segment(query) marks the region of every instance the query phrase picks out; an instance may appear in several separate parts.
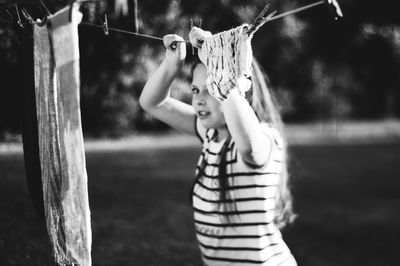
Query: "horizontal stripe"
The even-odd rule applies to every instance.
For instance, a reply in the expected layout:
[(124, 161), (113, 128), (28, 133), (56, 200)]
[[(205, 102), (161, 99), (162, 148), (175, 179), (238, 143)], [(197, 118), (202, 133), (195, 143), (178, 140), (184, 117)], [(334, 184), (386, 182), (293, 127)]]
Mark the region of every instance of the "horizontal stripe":
[(262, 201), (274, 199), (274, 197), (264, 198), (266, 197), (257, 197), (239, 198), (231, 199), (219, 200), (221, 199), (215, 200), (207, 199), (202, 197), (196, 193), (194, 191), (193, 196), (194, 196), (204, 201), (212, 203), (229, 203), (253, 201)]
[[(267, 225), (257, 226), (230, 227), (216, 227), (199, 224), (195, 224), (195, 229), (202, 232), (206, 234), (215, 235), (225, 235), (229, 236), (240, 235), (246, 235), (250, 236), (265, 235), (275, 233), (279, 235), (281, 235), (279, 228), (278, 230), (276, 226), (273, 222)], [(201, 219), (196, 219), (202, 221), (204, 221)], [(223, 231), (218, 231), (218, 230), (222, 230)]]
[[(233, 197), (236, 198), (260, 197), (276, 197), (278, 191), (278, 187), (276, 185), (272, 187), (252, 188), (233, 190), (229, 193), (233, 193)], [(220, 191), (215, 191), (209, 190), (196, 183), (194, 185), (194, 189), (193, 191), (202, 196), (206, 198), (218, 200)]]
[[(279, 173), (277, 172), (236, 172), (232, 173), (228, 173), (224, 176), (227, 177), (239, 177), (252, 176), (269, 175), (279, 175)], [(208, 175), (204, 174), (205, 177), (214, 179), (218, 179), (219, 177), (219, 175)], [(198, 167), (197, 165), (197, 171), (201, 170), (200, 169), (199, 165)]]
[[(199, 221), (203, 221), (215, 225), (227, 223), (236, 224), (254, 225), (257, 224), (273, 223), (275, 218), (275, 211), (268, 211), (264, 213), (248, 213), (248, 214), (224, 216), (217, 214), (212, 214), (196, 212), (195, 211), (193, 215), (195, 220)], [(215, 209), (205, 206), (200, 209), (211, 211), (215, 211)], [(226, 221), (228, 217), (229, 217), (229, 221)]]
[[(198, 242), (208, 245), (212, 246), (231, 247), (243, 247), (250, 248), (250, 250), (257, 250), (263, 247), (267, 247), (274, 243), (280, 243), (284, 247), (285, 245), (280, 232), (275, 231), (276, 233), (259, 237), (237, 237), (235, 236), (230, 238), (226, 237), (218, 237), (219, 235), (223, 236), (226, 230), (219, 228), (214, 229), (216, 230), (208, 230), (210, 231), (205, 230), (200, 232), (201, 233), (196, 235)], [(210, 237), (203, 234), (212, 234), (216, 236)]]
[[(260, 185), (270, 186), (275, 185), (279, 185), (281, 176), (277, 174), (273, 174), (263, 175), (233, 176), (229, 176), (225, 178), (220, 178), (216, 177), (218, 173), (218, 170), (214, 168), (205, 168), (201, 177), (201, 181), (206, 185), (210, 183), (208, 183), (211, 179), (212, 184), (220, 184), (215, 182), (222, 180), (227, 181), (227, 183), (233, 186)], [(274, 168), (270, 170), (275, 170)]]
[(234, 227), (251, 226), (261, 226), (270, 224), (271, 222), (250, 223), (213, 223), (212, 223), (201, 221), (195, 219), (195, 223), (217, 227)]
[[(237, 190), (244, 189), (259, 188), (276, 187), (278, 186), (276, 185), (245, 185), (241, 186), (229, 186), (224, 189), (229, 190)], [(218, 187), (212, 188), (205, 185), (200, 181), (199, 180), (195, 183), (206, 189), (212, 191), (222, 191), (222, 188)]]
[(281, 243), (271, 243), (264, 247), (260, 248), (247, 247), (239, 246), (235, 247), (221, 246), (213, 246), (204, 244), (199, 241), (199, 243), (202, 247), (206, 249), (217, 250), (225, 250), (244, 251), (260, 251), (265, 250), (265, 249), (270, 247), (279, 245)]
[(205, 214), (210, 214), (227, 215), (227, 216), (234, 215), (242, 215), (249, 214), (262, 213), (266, 213), (275, 209), (259, 210), (254, 210), (236, 211), (207, 211), (199, 209), (194, 207), (194, 211), (197, 212)]
[(274, 254), (267, 259), (265, 260), (258, 260), (242, 259), (238, 259), (222, 257), (216, 257), (208, 256), (203, 254), (203, 257), (209, 260), (220, 261), (230, 262), (237, 263), (248, 263), (259, 264), (263, 264), (267, 262), (272, 258), (275, 256), (281, 255), (285, 252), (281, 251), (279, 252)]
[(269, 237), (272, 236), (278, 232), (276, 231), (272, 232), (261, 235), (223, 235), (213, 235), (202, 232), (198, 230), (196, 230), (196, 233), (203, 236), (211, 238), (222, 239), (257, 239), (265, 237)]
[[(206, 147), (205, 152), (211, 155), (216, 156), (221, 154), (221, 150), (217, 151), (219, 152), (213, 151), (211, 151), (208, 147), (207, 149)], [(231, 145), (226, 151), (227, 153), (232, 150), (233, 145)]]
[[(243, 216), (243, 219), (250, 219), (249, 214), (257, 215), (261, 219), (266, 219), (265, 214), (274, 212), (276, 207), (276, 199), (260, 200), (251, 201), (225, 202), (211, 202), (205, 201), (200, 198), (196, 196), (192, 196), (192, 204), (194, 208), (198, 209), (198, 212), (211, 215), (212, 214), (227, 215), (221, 211), (237, 211), (236, 215), (246, 215), (246, 217)], [(225, 206), (225, 209), (219, 209), (222, 204)], [(215, 198), (219, 198), (217, 194)], [(256, 210), (258, 212), (252, 212)]]
[[(216, 162), (209, 162), (206, 158), (205, 161), (203, 165), (211, 167), (219, 168), (219, 162), (215, 163)], [(226, 163), (228, 165), (232, 165), (236, 163), (237, 163), (237, 156), (233, 157), (235, 158), (227, 158)]]
[[(207, 157), (206, 159), (203, 159), (205, 155), (203, 154), (205, 153), (201, 153), (199, 161), (199, 164), (197, 166), (199, 169), (200, 165), (199, 165), (201, 162), (201, 165), (210, 166), (218, 168), (219, 167), (219, 163), (209, 163), (211, 162), (207, 161)], [(226, 164), (233, 164), (237, 162), (237, 156), (235, 156), (235, 158), (228, 159), (226, 162)]]

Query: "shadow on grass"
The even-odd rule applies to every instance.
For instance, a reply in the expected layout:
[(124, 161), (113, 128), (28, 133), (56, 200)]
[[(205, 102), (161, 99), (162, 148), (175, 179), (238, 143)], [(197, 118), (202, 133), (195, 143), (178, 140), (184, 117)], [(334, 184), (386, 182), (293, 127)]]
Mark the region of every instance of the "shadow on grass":
[[(400, 144), (342, 145), (291, 146), (291, 175), (295, 209), (298, 214), (296, 222), (283, 231), (284, 237), (301, 266), (351, 266), (355, 265), (374, 266), (396, 265), (400, 258), (396, 249), (400, 246), (400, 213), (398, 209), (400, 205), (400, 159)], [(93, 244), (93, 265), (136, 265), (140, 266), (161, 265), (201, 265), (194, 234), (191, 206), (188, 195), (199, 150), (195, 148), (116, 152), (87, 152), (87, 166), (89, 177), (89, 193), (92, 216)], [(1, 155), (0, 160), (0, 265), (52, 265), (49, 242), (43, 226), (37, 219), (27, 193), (22, 155)]]

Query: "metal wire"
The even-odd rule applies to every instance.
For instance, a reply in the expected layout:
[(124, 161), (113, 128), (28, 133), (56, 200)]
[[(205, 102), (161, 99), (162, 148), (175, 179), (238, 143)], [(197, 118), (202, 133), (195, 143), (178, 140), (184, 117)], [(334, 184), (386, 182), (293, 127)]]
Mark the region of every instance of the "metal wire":
[[(130, 31), (120, 29), (111, 27), (108, 27), (108, 30), (111, 31), (127, 34), (142, 37), (152, 39), (159, 40), (163, 41), (163, 38), (145, 34), (138, 33)], [(83, 22), (79, 24), (81, 25), (90, 26), (92, 27), (104, 29), (104, 26), (92, 23), (87, 22)], [(183, 41), (177, 41), (179, 42), (183, 42), (190, 43), (190, 41), (185, 40)]]
[(268, 22), (284, 17), (289, 15), (303, 11), (319, 5), (324, 4), (324, 1), (322, 0), (317, 2), (298, 8), (297, 8), (293, 10), (288, 11), (272, 17), (268, 19), (267, 23)]

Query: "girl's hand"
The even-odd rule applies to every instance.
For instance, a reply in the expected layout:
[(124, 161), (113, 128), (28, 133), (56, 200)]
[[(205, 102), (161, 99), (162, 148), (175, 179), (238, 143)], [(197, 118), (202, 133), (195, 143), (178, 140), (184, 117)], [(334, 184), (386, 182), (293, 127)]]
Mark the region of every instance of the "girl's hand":
[(201, 49), (201, 47), (204, 41), (204, 39), (212, 36), (211, 32), (207, 31), (205, 31), (197, 27), (192, 27), (191, 31), (189, 33), (189, 39), (193, 46), (197, 48), (197, 49)]
[(186, 57), (186, 46), (185, 42), (183, 38), (175, 34), (168, 34), (163, 37), (163, 41), (164, 45), (166, 48), (166, 56), (165, 60), (170, 67), (176, 67), (177, 69), (181, 68), (183, 64)]
[(211, 37), (212, 37), (212, 33), (208, 31), (205, 31), (197, 27), (192, 27), (191, 31), (189, 33), (189, 39), (192, 45), (198, 49), (198, 55), (200, 60), (204, 63), (205, 61), (205, 52), (203, 48), (202, 50), (202, 45), (204, 41), (204, 39)]

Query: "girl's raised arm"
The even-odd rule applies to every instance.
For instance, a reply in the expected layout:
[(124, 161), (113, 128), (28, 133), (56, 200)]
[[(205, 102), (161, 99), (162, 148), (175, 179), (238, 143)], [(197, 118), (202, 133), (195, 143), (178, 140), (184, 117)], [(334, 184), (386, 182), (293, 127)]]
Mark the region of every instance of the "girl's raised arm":
[(237, 89), (232, 90), (228, 99), (222, 102), (222, 106), (226, 122), (230, 133), (237, 146), (240, 153), (245, 161), (256, 166), (262, 166), (268, 161), (272, 147), (272, 143), (268, 136), (264, 134), (261, 128), (261, 125), (254, 111), (246, 99), (241, 95)]
[[(231, 30), (214, 35), (199, 28), (193, 27), (189, 35), (192, 44), (199, 49), (198, 55), (201, 61), (205, 64), (207, 68), (211, 67), (211, 76), (216, 86), (212, 85), (210, 93), (214, 98), (222, 102), (222, 107), (226, 123), (229, 131), (236, 144), (238, 149), (244, 160), (250, 164), (257, 166), (261, 166), (265, 164), (269, 158), (271, 151), (272, 144), (268, 136), (264, 134), (259, 121), (251, 106), (239, 91), (244, 92), (250, 88), (250, 82), (245, 76), (249, 74), (251, 59), (252, 59), (251, 38), (246, 33), (242, 34), (245, 27), (242, 26)], [(236, 60), (232, 65), (225, 62)]]
[(166, 48), (166, 55), (164, 60), (155, 72), (151, 75), (144, 88), (139, 99), (139, 102), (142, 108), (151, 115), (177, 129), (191, 134), (195, 134), (194, 119), (195, 121), (195, 114), (192, 106), (170, 97), (170, 87), (173, 81), (183, 66), (186, 55), (186, 49), (184, 40), (180, 36), (171, 34), (164, 36), (164, 44)]

